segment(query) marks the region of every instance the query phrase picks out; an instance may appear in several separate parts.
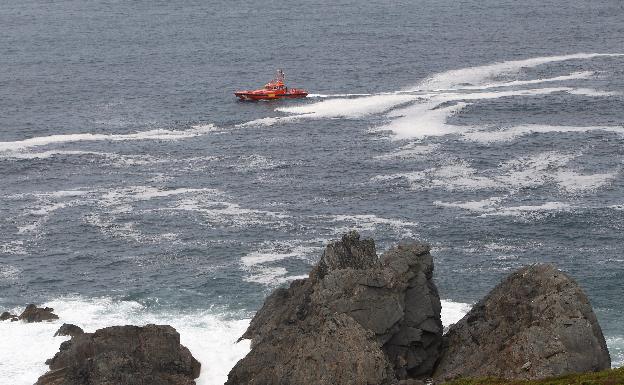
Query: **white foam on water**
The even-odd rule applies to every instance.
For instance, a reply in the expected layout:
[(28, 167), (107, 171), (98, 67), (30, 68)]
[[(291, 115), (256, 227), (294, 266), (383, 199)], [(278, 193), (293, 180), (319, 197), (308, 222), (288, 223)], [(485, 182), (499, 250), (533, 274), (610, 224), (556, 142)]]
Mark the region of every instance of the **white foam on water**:
[(366, 93), (347, 93), (345, 94), (308, 94), (308, 98), (339, 98), (352, 97), (367, 96), (371, 96), (374, 94)]
[(0, 282), (5, 281), (13, 281), (17, 280), (21, 271), (20, 269), (14, 266), (5, 264), (0, 264)]
[(478, 86), (487, 85), (488, 80), (503, 74), (514, 74), (518, 72), (523, 68), (532, 68), (540, 65), (564, 61), (575, 60), (587, 60), (602, 57), (619, 57), (624, 55), (620, 53), (578, 53), (578, 54), (538, 57), (520, 60), (507, 61), (490, 64), (447, 71), (434, 75), (424, 80), (415, 87), (411, 88), (414, 90), (432, 90), (462, 88), (467, 85)]
[(503, 199), (502, 197), (492, 197), (486, 199), (477, 201), (455, 202), (451, 202), (433, 201), (434, 205), (442, 207), (458, 208), (470, 211), (477, 212), (491, 212), (495, 210), (499, 206)]
[(615, 180), (617, 176), (616, 172), (611, 173), (593, 174), (586, 175), (571, 171), (560, 171), (555, 175), (555, 179), (559, 186), (560, 186), (569, 192), (574, 193), (584, 192), (596, 190), (610, 184), (611, 181)]
[(560, 202), (547, 202), (540, 205), (522, 205), (518, 206), (502, 207), (484, 215), (507, 216), (523, 217), (529, 219), (540, 219), (551, 212), (567, 212), (571, 211), (575, 208), (568, 203)]
[(434, 143), (429, 144), (425, 144), (421, 145), (416, 143), (411, 143), (401, 147), (397, 150), (393, 152), (381, 155), (375, 156), (375, 159), (387, 160), (392, 159), (407, 159), (418, 158), (422, 156), (430, 154), (434, 152), (442, 146)]
[(262, 118), (247, 122), (235, 125), (236, 128), (241, 128), (257, 126), (271, 126), (277, 123), (285, 121), (292, 120), (290, 117), (265, 117), (267, 118)]
[(445, 328), (457, 322), (463, 318), (471, 309), (472, 305), (465, 303), (460, 303), (442, 299), (441, 302), (442, 307), (441, 314), (442, 323)]
[(380, 227), (388, 228), (397, 234), (403, 237), (414, 237), (413, 228), (417, 227), (418, 223), (392, 218), (385, 218), (372, 214), (362, 214), (358, 215), (333, 215), (325, 219), (335, 223), (344, 224), (343, 226), (336, 226), (332, 228), (333, 235), (341, 235), (352, 230), (357, 230), (361, 232), (370, 232), (372, 233), (378, 231)]
[(243, 172), (256, 171), (265, 171), (274, 169), (282, 167), (287, 164), (284, 162), (277, 161), (265, 156), (257, 154), (251, 154), (253, 155), (242, 156), (239, 158), (243, 163), (236, 166), (236, 169)]
[[(371, 178), (376, 181), (403, 179), (407, 181), (412, 189), (417, 190), (436, 188), (442, 188), (451, 191), (506, 190), (512, 193), (524, 188), (533, 188), (552, 183), (565, 192), (572, 193), (578, 193), (592, 191), (607, 186), (617, 177), (619, 169), (609, 173), (587, 174), (566, 167), (569, 162), (577, 156), (551, 151), (513, 159), (502, 163), (495, 169), (478, 170), (465, 160), (450, 160), (443, 164), (425, 170), (385, 175), (379, 175)], [(437, 202), (438, 206), (461, 205), (485, 205), (490, 208), (494, 202), (487, 200), (471, 202)]]
[[(460, 112), (469, 104), (465, 101), (495, 99), (507, 97), (528, 96), (546, 95), (561, 92), (568, 92), (573, 90), (567, 86), (557, 88), (547, 88), (515, 90), (461, 93), (455, 92), (443, 93), (433, 96), (427, 101), (412, 104), (406, 107), (391, 111), (387, 116), (393, 120), (376, 130), (389, 130), (393, 132), (395, 139), (406, 139), (410, 138), (421, 139), (427, 137), (457, 134), (469, 135), (475, 131), (475, 127), (446, 124), (449, 117)], [(454, 103), (448, 106), (441, 107), (444, 103)]]
[(519, 80), (504, 82), (496, 82), (488, 83), (477, 86), (469, 86), (461, 87), (462, 90), (477, 89), (499, 88), (506, 87), (515, 87), (519, 86), (540, 84), (545, 83), (552, 82), (576, 80), (583, 80), (592, 78), (596, 73), (592, 71), (581, 71), (579, 72), (575, 72), (568, 75), (563, 75), (555, 77), (549, 78), (544, 78), (528, 80)]
[(287, 270), (282, 267), (263, 267), (254, 269), (254, 273), (245, 277), (244, 281), (252, 283), (258, 283), (263, 285), (272, 287), (286, 283), (294, 280), (307, 278), (307, 275), (287, 276)]
[(449, 191), (472, 190), (493, 189), (501, 187), (501, 183), (487, 176), (482, 176), (478, 175), (478, 171), (470, 165), (467, 161), (461, 160), (453, 160), (446, 164), (439, 167), (435, 167), (421, 171), (401, 173), (385, 176), (379, 176), (372, 178), (375, 180), (380, 180), (403, 179), (407, 180), (413, 190), (419, 190), (433, 188), (443, 188)]
[(242, 265), (247, 268), (258, 265), (293, 258), (302, 258), (315, 252), (322, 250), (322, 246), (313, 246), (305, 244), (296, 244), (304, 241), (291, 241), (289, 242), (277, 242), (266, 245), (260, 250), (249, 253), (241, 258)]
[(47, 159), (59, 156), (65, 156), (72, 155), (70, 156), (81, 155), (98, 155), (102, 154), (97, 152), (83, 151), (72, 151), (50, 150), (51, 151), (37, 152), (39, 153), (21, 152), (15, 152), (1, 153), (0, 158), (7, 159), (23, 159), (27, 160), (38, 159)]
[(548, 133), (583, 133), (597, 131), (604, 131), (624, 135), (624, 127), (620, 126), (567, 126), (545, 125), (520, 125), (512, 127), (486, 131), (484, 130), (467, 132), (463, 134), (463, 137), (468, 140), (484, 143), (489, 143), (507, 141), (511, 141), (525, 135)]
[(620, 92), (612, 91), (604, 91), (587, 88), (575, 88), (577, 89), (570, 90), (569, 93), (575, 95), (587, 96), (594, 97), (604, 97), (617, 96), (624, 95)]
[(26, 255), (27, 253), (24, 243), (24, 241), (20, 240), (11, 240), (0, 243), (0, 254)]
[(439, 107), (440, 102), (428, 102), (424, 103), (417, 103), (406, 108), (395, 110), (387, 116), (395, 118), (389, 123), (379, 129), (392, 131), (395, 139), (406, 139), (410, 138), (421, 139), (425, 137), (436, 136), (441, 136), (460, 133), (466, 128), (463, 127), (450, 125), (446, 123), (447, 119), (460, 111), (469, 104), (465, 103), (457, 103), (453, 105), (445, 107)]
[(33, 147), (84, 141), (126, 141), (149, 140), (177, 140), (199, 136), (211, 132), (216, 131), (215, 125), (203, 125), (184, 130), (172, 130), (158, 129), (139, 132), (128, 134), (98, 134), (91, 133), (69, 134), (63, 134), (38, 137), (18, 141), (0, 142), (0, 151), (17, 151)]
[(609, 337), (611, 338), (606, 338), (606, 342), (610, 353), (612, 364), (612, 368), (616, 368), (624, 366), (624, 337)]
[[(218, 312), (210, 310), (198, 310), (190, 312), (166, 312), (156, 313), (133, 301), (119, 301), (108, 298), (97, 298), (67, 297), (48, 302), (43, 305), (53, 307), (60, 318), (58, 321), (29, 324), (18, 322), (0, 322), (0, 334), (4, 345), (0, 352), (0, 377), (13, 379), (11, 385), (31, 385), (48, 369), (44, 362), (58, 351), (60, 343), (68, 337), (53, 337), (54, 332), (64, 323), (72, 323), (83, 328), (87, 333), (103, 327), (128, 324), (143, 325), (151, 323), (172, 325), (180, 334), (181, 341), (202, 364), (201, 373), (197, 385), (221, 385), (226, 381), (228, 372), (249, 350), (249, 341), (236, 342), (248, 326), (249, 319), (229, 320)], [(19, 313), (23, 309), (13, 309), (13, 313)]]
[(342, 98), (326, 100), (314, 103), (295, 106), (278, 108), (277, 111), (292, 114), (296, 114), (302, 118), (318, 119), (325, 118), (359, 118), (374, 114), (382, 113), (400, 105), (417, 100), (418, 96), (408, 95), (389, 94), (387, 95), (378, 95), (356, 98)]

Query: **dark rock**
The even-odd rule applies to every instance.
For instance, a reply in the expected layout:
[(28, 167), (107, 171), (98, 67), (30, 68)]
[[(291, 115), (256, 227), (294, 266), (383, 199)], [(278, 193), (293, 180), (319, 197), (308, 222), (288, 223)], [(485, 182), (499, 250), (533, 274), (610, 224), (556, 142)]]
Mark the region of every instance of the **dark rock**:
[(56, 314), (52, 313), (54, 309), (47, 307), (43, 308), (39, 308), (33, 304), (29, 304), (18, 318), (27, 322), (27, 323), (47, 321), (60, 318)]
[(576, 372), (597, 371), (610, 368), (610, 358), (602, 332), (588, 299), (576, 282), (553, 266), (540, 264), (523, 268), (510, 275), (482, 300), (460, 321), (451, 327), (445, 337), (445, 351), (435, 372), (434, 379), (440, 382), (459, 377), (497, 377), (511, 379), (536, 379)]
[(292, 282), (289, 289), (278, 289), (271, 294), (257, 313), (242, 338), (252, 339), (252, 351), (230, 371), (227, 384), (290, 384), (336, 384), (394, 384), (399, 379), (429, 376), (439, 355), (442, 339), (442, 327), (440, 319), (440, 302), (437, 291), (431, 280), (433, 265), (428, 246), (419, 244), (401, 245), (389, 251), (378, 259), (373, 240), (360, 240), (358, 232), (350, 232), (339, 241), (328, 244), (319, 263), (306, 279)]
[(76, 336), (84, 333), (83, 329), (75, 325), (71, 324), (64, 323), (56, 332), (53, 337), (60, 336), (69, 336), (74, 337)]
[(3, 312), (0, 316), (0, 321), (2, 321), (9, 320), (14, 321), (18, 320), (18, 317), (8, 312)]
[(68, 341), (62, 342), (58, 353), (46, 362), (51, 370), (39, 378), (36, 385), (110, 385), (114, 384), (135, 385), (193, 385), (200, 372), (200, 363), (193, 357), (188, 349), (180, 344), (180, 337), (175, 329), (167, 325), (148, 325), (143, 327), (133, 326), (116, 326), (100, 329), (93, 333), (78, 334)]

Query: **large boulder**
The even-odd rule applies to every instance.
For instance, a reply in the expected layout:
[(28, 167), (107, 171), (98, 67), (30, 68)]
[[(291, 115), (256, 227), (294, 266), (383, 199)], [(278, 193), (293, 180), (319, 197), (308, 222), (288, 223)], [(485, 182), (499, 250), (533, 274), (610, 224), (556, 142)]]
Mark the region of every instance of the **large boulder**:
[(433, 377), (440, 382), (459, 377), (485, 377), (489, 376), (511, 379), (535, 379), (577, 372), (597, 371), (610, 368), (610, 358), (602, 332), (587, 296), (575, 281), (551, 265), (541, 264), (522, 268), (506, 278), (482, 300), (461, 320), (450, 328), (445, 337), (445, 350)]
[(54, 320), (60, 318), (55, 314), (53, 312), (54, 309), (49, 307), (40, 308), (33, 304), (29, 304), (22, 313), (18, 318), (28, 323)]
[(62, 343), (59, 351), (53, 358), (46, 361), (50, 368), (49, 372), (40, 377), (35, 385), (111, 385), (115, 384), (134, 385), (193, 385), (200, 372), (200, 363), (193, 357), (188, 349), (180, 344), (180, 336), (173, 327), (166, 325), (147, 325), (143, 327), (133, 326), (116, 326), (100, 329), (93, 333), (76, 334), (71, 340)]
[(252, 340), (252, 351), (231, 370), (227, 384), (233, 385), (298, 384), (340, 385), (345, 384), (391, 384), (403, 379), (430, 375), (438, 357), (442, 341), (439, 295), (432, 281), (433, 263), (428, 246), (420, 244), (405, 244), (397, 246), (378, 258), (373, 240), (361, 240), (358, 232), (351, 232), (338, 241), (329, 244), (307, 279), (294, 281), (288, 289), (278, 289), (271, 294), (253, 319), (243, 337)]

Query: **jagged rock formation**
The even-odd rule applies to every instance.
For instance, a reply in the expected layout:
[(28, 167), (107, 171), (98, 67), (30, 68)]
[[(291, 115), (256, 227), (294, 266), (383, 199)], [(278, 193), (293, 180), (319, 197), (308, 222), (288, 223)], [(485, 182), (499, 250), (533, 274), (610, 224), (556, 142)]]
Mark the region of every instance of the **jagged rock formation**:
[(440, 382), (459, 377), (485, 377), (490, 376), (509, 379), (535, 379), (577, 372), (595, 371), (610, 368), (610, 358), (602, 332), (588, 299), (576, 282), (553, 266), (541, 264), (523, 268), (510, 275), (482, 300), (460, 321), (451, 327), (445, 337), (445, 351), (435, 372), (435, 379)]
[(18, 318), (28, 323), (46, 321), (58, 319), (58, 315), (53, 313), (54, 309), (47, 307), (43, 308), (39, 308), (33, 304), (29, 304), (22, 313)]
[(100, 329), (93, 333), (79, 334), (61, 344), (60, 350), (53, 358), (46, 361), (50, 368), (49, 372), (40, 377), (35, 385), (111, 385), (115, 384), (134, 385), (193, 385), (200, 372), (200, 363), (193, 357), (188, 349), (180, 344), (180, 336), (175, 329), (167, 325), (148, 325), (143, 327), (133, 326), (116, 326)]
[(278, 289), (271, 294), (256, 315), (242, 338), (252, 339), (252, 351), (229, 372), (227, 385), (304, 384), (332, 385), (351, 384), (395, 384), (400, 379), (430, 375), (438, 358), (442, 339), (439, 296), (432, 281), (433, 263), (428, 246), (420, 244), (399, 245), (378, 258), (373, 240), (360, 240), (358, 232), (352, 232), (327, 246), (319, 263), (312, 271), (307, 279), (294, 281), (288, 289)]
[(55, 332), (54, 337), (61, 336), (69, 336), (74, 337), (76, 336), (84, 333), (83, 329), (75, 325), (65, 323)]

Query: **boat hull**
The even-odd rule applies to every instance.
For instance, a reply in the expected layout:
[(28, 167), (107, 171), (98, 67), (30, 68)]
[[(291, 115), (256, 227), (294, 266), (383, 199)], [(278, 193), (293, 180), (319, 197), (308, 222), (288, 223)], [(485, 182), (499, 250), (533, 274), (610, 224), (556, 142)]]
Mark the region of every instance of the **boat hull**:
[(263, 92), (243, 91), (233, 93), (240, 99), (246, 101), (272, 100), (285, 99), (303, 98), (307, 97), (308, 93), (306, 92), (298, 92), (276, 93)]

